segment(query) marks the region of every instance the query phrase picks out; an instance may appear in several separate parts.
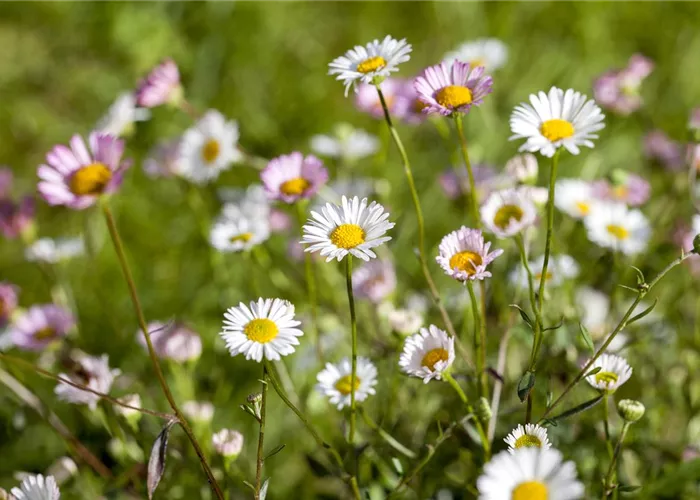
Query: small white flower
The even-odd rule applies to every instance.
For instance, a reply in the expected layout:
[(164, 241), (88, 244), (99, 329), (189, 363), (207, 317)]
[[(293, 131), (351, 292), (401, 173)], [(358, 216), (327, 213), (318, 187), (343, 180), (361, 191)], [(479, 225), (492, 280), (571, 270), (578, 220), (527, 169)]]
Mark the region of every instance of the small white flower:
[[(142, 408), (142, 403), (141, 398), (139, 394), (130, 394), (119, 398), (119, 401), (132, 407), (137, 408)], [(114, 408), (117, 413), (123, 416), (128, 419), (140, 417), (141, 413), (138, 410), (117, 405), (114, 405)]]
[(299, 345), (298, 337), (302, 336), (303, 332), (297, 328), (301, 323), (294, 319), (295, 309), (290, 302), (280, 299), (267, 299), (259, 298), (257, 302), (250, 302), (249, 307), (241, 302), (238, 307), (231, 307), (224, 315), (223, 330), (220, 334), (225, 341), (231, 355), (244, 354), (246, 359), (261, 362), (263, 357), (268, 360), (278, 360), (283, 356), (289, 355), (295, 351), (294, 346)]
[(234, 162), (238, 161), (243, 157), (237, 146), (239, 135), (238, 126), (235, 121), (229, 121), (219, 112), (215, 110), (209, 110), (196, 124), (185, 132), (181, 139), (178, 166), (179, 174), (197, 184), (205, 184), (214, 180)]
[[(560, 286), (564, 281), (575, 278), (579, 273), (579, 267), (575, 260), (570, 255), (562, 254), (564, 255), (551, 256), (548, 264), (547, 275), (545, 281), (548, 286)], [(529, 262), (530, 269), (533, 274), (533, 282), (535, 287), (539, 287), (542, 276), (541, 272), (544, 260), (544, 256), (540, 256), (536, 260)], [(521, 266), (512, 272), (510, 279), (522, 288), (527, 288), (529, 284), (526, 270)]]
[(431, 325), (427, 328), (421, 328), (420, 332), (407, 338), (404, 344), (403, 350), (399, 360), (399, 365), (404, 373), (423, 379), (424, 384), (433, 379), (441, 380), (444, 372), (449, 369), (455, 359), (454, 338), (434, 325)]
[(598, 106), (584, 95), (569, 88), (566, 92), (553, 86), (547, 95), (541, 91), (537, 94), (530, 94), (530, 104), (523, 103), (516, 107), (510, 118), (510, 124), (513, 134), (510, 139), (527, 139), (518, 151), (538, 152), (547, 157), (552, 157), (559, 147), (564, 147), (573, 155), (579, 154), (581, 146), (594, 147), (592, 140), (599, 137), (594, 133), (604, 128), (604, 116)]
[[(238, 252), (248, 250), (260, 244), (268, 239), (270, 235), (269, 221), (267, 217), (263, 218), (258, 217), (250, 218), (241, 215), (238, 217), (220, 217), (211, 228), (210, 235), (210, 241), (213, 247), (222, 252)], [(234, 206), (229, 206), (225, 207), (232, 211)]]
[(500, 68), (505, 64), (508, 58), (508, 47), (501, 41), (495, 38), (482, 38), (461, 44), (456, 50), (447, 53), (443, 58), (444, 61), (451, 62), (455, 60), (470, 63), (472, 67), (479, 66), (484, 66), (487, 71), (491, 72)]
[(507, 162), (505, 166), (505, 172), (507, 176), (515, 179), (519, 182), (524, 183), (534, 182), (537, 178), (538, 172), (538, 163), (537, 158), (534, 154), (526, 153), (524, 154), (516, 155)]
[[(352, 381), (352, 372), (351, 361), (345, 357), (339, 364), (326, 363), (325, 369), (317, 374), (317, 390), (329, 397), (330, 403), (336, 405), (339, 410), (351, 404)], [(354, 390), (356, 402), (362, 402), (375, 393), (374, 387), (377, 383), (377, 370), (374, 364), (367, 358), (360, 356), (357, 360), (356, 377)]]
[[(589, 287), (581, 287), (576, 292), (575, 299), (577, 308), (580, 312), (580, 322), (589, 332), (592, 339), (596, 345), (601, 344), (610, 332), (613, 325), (610, 325), (609, 317), (610, 307), (610, 298), (604, 293)], [(607, 348), (607, 351), (614, 352), (618, 351), (626, 345), (627, 339), (624, 333), (618, 333)], [(644, 308), (634, 311), (641, 312)]]
[(613, 392), (626, 382), (631, 377), (633, 370), (624, 358), (610, 354), (602, 354), (593, 364), (588, 371), (590, 371), (600, 367), (600, 371), (592, 375), (586, 377), (587, 382), (592, 386), (600, 390)]
[(79, 237), (73, 238), (61, 238), (54, 240), (50, 238), (42, 238), (37, 240), (28, 247), (25, 251), (25, 257), (28, 261), (37, 262), (43, 262), (52, 264), (84, 254), (85, 250), (83, 239)]
[(301, 243), (309, 245), (304, 251), (311, 252), (320, 251), (320, 256), (327, 256), (326, 262), (336, 259), (340, 261), (349, 254), (366, 261), (377, 256), (371, 249), (392, 239), (384, 234), (396, 224), (387, 221), (389, 214), (385, 212), (383, 206), (375, 202), (368, 205), (368, 200), (355, 197), (349, 200), (343, 195), (340, 206), (327, 203), (320, 213), (312, 210), (311, 217), (303, 227), (303, 238)]
[(143, 108), (137, 107), (135, 95), (131, 92), (125, 92), (120, 95), (96, 125), (95, 131), (117, 137), (130, 134), (133, 130), (135, 122), (145, 121), (149, 119), (151, 115), (150, 110)]
[(411, 45), (407, 43), (405, 39), (397, 40), (388, 35), (381, 41), (375, 40), (363, 46), (357, 46), (347, 51), (344, 55), (333, 60), (329, 65), (329, 75), (337, 75), (336, 80), (343, 81), (345, 88), (346, 97), (350, 88), (355, 86), (360, 82), (370, 84), (376, 78), (385, 78), (393, 72), (398, 71), (398, 65), (409, 60), (412, 49)]
[(339, 158), (347, 162), (351, 163), (365, 157), (375, 154), (379, 149), (380, 143), (378, 138), (360, 129), (356, 129), (349, 125), (344, 124), (340, 124), (335, 127), (333, 135), (315, 135), (311, 138), (310, 143), (311, 149), (319, 155), (334, 158)]
[(651, 235), (650, 224), (642, 212), (636, 209), (630, 209), (623, 203), (612, 202), (598, 204), (584, 220), (589, 240), (604, 248), (609, 248), (615, 251), (619, 251), (627, 255), (637, 254), (645, 250)]
[(182, 410), (187, 418), (197, 422), (208, 423), (213, 419), (215, 409), (212, 403), (205, 401), (185, 401), (182, 406)]
[(562, 179), (556, 181), (555, 190), (555, 204), (558, 209), (576, 219), (582, 219), (588, 216), (595, 205), (601, 202), (595, 196), (591, 183), (578, 179)]
[[(99, 357), (95, 357), (82, 353), (78, 353), (75, 358), (76, 368), (72, 374), (68, 375), (64, 373), (58, 374), (63, 378), (68, 379), (74, 383), (87, 387), (99, 393), (108, 394), (115, 378), (120, 374), (120, 370), (116, 369), (110, 369), (107, 355), (103, 355)], [(100, 397), (94, 394), (64, 383), (60, 381), (55, 389), (55, 393), (60, 400), (75, 404), (83, 404), (88, 405), (93, 411), (96, 407)]]
[(481, 215), (485, 228), (500, 238), (514, 236), (535, 223), (537, 212), (535, 205), (523, 190), (515, 189), (508, 189), (492, 193), (481, 207)]
[(491, 243), (485, 243), (481, 230), (471, 229), (463, 226), (458, 230), (454, 231), (443, 237), (439, 246), (439, 255), (435, 258), (447, 275), (459, 281), (482, 280), (492, 275), (486, 270), (488, 265), (504, 252), (500, 249), (489, 253)]
[(387, 260), (376, 260), (365, 264), (353, 271), (352, 276), (353, 291), (357, 297), (367, 299), (374, 303), (379, 303), (393, 292), (396, 286), (396, 276), (392, 262)]
[(225, 457), (235, 457), (239, 455), (242, 449), (244, 441), (243, 435), (237, 431), (229, 429), (223, 429), (212, 435), (212, 444), (217, 453)]
[(53, 476), (44, 476), (40, 474), (35, 476), (29, 476), (23, 480), (19, 487), (16, 487), (11, 490), (11, 494), (14, 500), (59, 500), (61, 495), (59, 489)]
[(509, 445), (509, 452), (513, 453), (517, 449), (530, 447), (535, 448), (550, 449), (551, 445), (548, 439), (547, 430), (539, 425), (527, 423), (524, 427), (520, 424), (503, 440)]
[(390, 327), (395, 331), (401, 334), (407, 335), (417, 331), (424, 323), (424, 316), (423, 311), (409, 308), (400, 308), (396, 309), (391, 306), (387, 313), (387, 317)]

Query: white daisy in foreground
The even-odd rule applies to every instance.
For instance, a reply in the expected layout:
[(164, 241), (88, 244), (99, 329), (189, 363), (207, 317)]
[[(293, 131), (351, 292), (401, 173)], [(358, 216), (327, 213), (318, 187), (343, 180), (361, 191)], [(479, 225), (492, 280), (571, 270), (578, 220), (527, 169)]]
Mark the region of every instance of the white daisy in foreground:
[(470, 63), (472, 67), (479, 66), (484, 66), (488, 72), (498, 69), (504, 65), (508, 58), (508, 48), (501, 40), (494, 38), (481, 38), (461, 44), (456, 50), (446, 53), (442, 60), (449, 62), (457, 60)]
[(344, 55), (333, 60), (329, 65), (329, 75), (337, 75), (336, 80), (342, 81), (345, 86), (345, 96), (351, 87), (356, 87), (358, 82), (370, 84), (377, 78), (381, 79), (387, 77), (393, 72), (398, 71), (398, 65), (409, 60), (412, 49), (411, 45), (407, 43), (405, 39), (397, 40), (388, 35), (381, 41), (375, 40), (363, 46), (357, 46), (347, 51)]
[(11, 493), (13, 500), (59, 500), (61, 495), (59, 489), (53, 476), (44, 476), (40, 474), (39, 475), (26, 477), (19, 486), (12, 489)]
[(441, 380), (444, 372), (449, 369), (455, 359), (454, 338), (434, 325), (431, 325), (427, 328), (421, 328), (420, 332), (407, 338), (404, 344), (403, 350), (399, 360), (399, 365), (403, 372), (422, 379), (424, 383), (428, 383), (431, 379)]
[(490, 243), (485, 243), (482, 233), (479, 229), (470, 229), (463, 226), (459, 229), (444, 236), (439, 246), (439, 255), (435, 258), (447, 275), (460, 281), (475, 280), (482, 280), (492, 275), (485, 268), (494, 260), (504, 252), (500, 249), (489, 253)]
[(219, 112), (215, 110), (209, 110), (196, 124), (185, 132), (181, 140), (178, 166), (179, 174), (197, 184), (204, 184), (216, 179), (222, 171), (226, 170), (232, 162), (240, 161), (242, 155), (237, 146), (239, 135), (238, 124), (234, 121), (229, 121)]
[(610, 354), (602, 354), (594, 363), (589, 370), (590, 371), (600, 367), (600, 371), (592, 375), (586, 377), (587, 382), (592, 386), (600, 390), (609, 392), (613, 392), (628, 380), (632, 374), (632, 369), (624, 358)]
[[(551, 256), (548, 265), (545, 281), (548, 286), (559, 286), (567, 280), (575, 278), (579, 273), (579, 267), (575, 260), (571, 256), (564, 254), (565, 255)], [(539, 287), (540, 282), (542, 278), (542, 269), (544, 260), (544, 256), (540, 256), (536, 260), (529, 262), (530, 269), (533, 274), (533, 280), (535, 287)], [(526, 288), (529, 286), (527, 272), (521, 265), (511, 275), (511, 280), (517, 284), (520, 288)]]
[(547, 431), (544, 427), (534, 424), (529, 423), (524, 426), (520, 424), (503, 440), (509, 445), (509, 452), (513, 453), (516, 449), (525, 448), (535, 448), (550, 449), (551, 445), (548, 439)]
[(267, 299), (259, 298), (257, 302), (250, 302), (250, 306), (240, 303), (238, 307), (231, 307), (224, 315), (223, 330), (220, 334), (225, 341), (231, 355), (244, 354), (246, 359), (261, 362), (263, 358), (270, 360), (278, 360), (283, 356), (289, 355), (295, 351), (294, 346), (299, 345), (298, 337), (302, 336), (303, 332), (297, 328), (301, 323), (294, 319), (295, 308), (290, 302), (280, 299)]
[(645, 250), (651, 235), (651, 227), (645, 216), (638, 209), (630, 209), (623, 203), (612, 202), (614, 203), (599, 203), (584, 220), (589, 240), (604, 248), (609, 248), (615, 251), (619, 251), (627, 255), (637, 254)]
[(485, 228), (500, 238), (513, 236), (521, 232), (526, 228), (534, 224), (537, 214), (536, 207), (525, 191), (514, 188), (495, 192), (490, 195), (480, 209), (481, 215)]
[(589, 215), (595, 204), (600, 203), (595, 196), (592, 185), (588, 182), (578, 179), (562, 179), (556, 181), (555, 190), (555, 206), (561, 211), (577, 219), (582, 219)]
[(389, 229), (393, 228), (395, 224), (387, 221), (389, 214), (385, 212), (383, 206), (375, 202), (369, 204), (366, 198), (361, 200), (356, 196), (349, 200), (343, 195), (340, 206), (328, 203), (321, 209), (321, 213), (314, 211), (310, 212), (312, 217), (303, 227), (303, 235), (302, 244), (310, 245), (304, 251), (311, 252), (320, 251), (321, 256), (327, 256), (326, 262), (336, 259), (340, 261), (349, 254), (366, 261), (377, 256), (371, 249), (392, 239), (388, 236), (384, 236)]
[(570, 461), (564, 462), (562, 454), (557, 449), (531, 448), (521, 448), (512, 452), (504, 451), (495, 456), (485, 465), (482, 475), (476, 480), (480, 500), (577, 500), (582, 499), (585, 492), (583, 484), (577, 480), (576, 465)]
[[(326, 363), (325, 369), (317, 375), (317, 389), (329, 398), (331, 404), (337, 405), (338, 411), (351, 404), (352, 381), (352, 372), (351, 361), (345, 357), (339, 364)], [(356, 403), (366, 400), (369, 395), (375, 395), (374, 387), (377, 383), (377, 370), (374, 364), (367, 358), (360, 356), (357, 360), (356, 374), (354, 390)]]
[(102, 117), (96, 126), (95, 131), (117, 137), (124, 135), (128, 135), (133, 132), (135, 122), (145, 121), (149, 119), (151, 114), (149, 109), (137, 107), (135, 95), (131, 92), (127, 92), (121, 94), (110, 107), (105, 116)]
[(78, 256), (83, 255), (85, 251), (84, 240), (80, 237), (62, 238), (57, 239), (45, 238), (40, 238), (25, 249), (25, 258), (29, 261), (34, 262), (55, 263)]
[[(95, 357), (79, 352), (75, 357), (75, 367), (70, 375), (63, 373), (59, 374), (60, 377), (67, 379), (76, 384), (87, 387), (99, 393), (108, 394), (114, 380), (121, 372), (117, 369), (110, 369), (107, 355)], [(54, 391), (60, 400), (75, 404), (85, 404), (94, 410), (100, 398), (95, 394), (64, 383), (60, 381)]]
[(344, 124), (339, 124), (334, 129), (332, 135), (315, 135), (311, 138), (310, 143), (311, 149), (316, 153), (322, 156), (333, 158), (339, 158), (347, 162), (353, 162), (374, 154), (380, 149), (380, 142), (377, 137), (360, 129), (356, 129), (350, 125)]
[(576, 156), (580, 151), (579, 146), (594, 147), (592, 140), (599, 137), (594, 133), (604, 128), (604, 116), (598, 106), (584, 95), (571, 89), (565, 92), (561, 89), (552, 87), (547, 95), (541, 91), (537, 94), (530, 94), (530, 104), (524, 103), (516, 107), (510, 118), (510, 124), (513, 134), (510, 139), (527, 139), (518, 151), (538, 152), (547, 157), (552, 157), (559, 147), (563, 147)]
[(238, 252), (248, 250), (257, 245), (265, 241), (269, 238), (270, 232), (269, 223), (267, 218), (251, 218), (240, 215), (233, 218), (223, 217), (219, 218), (213, 226), (210, 232), (210, 241), (213, 247), (222, 252)]

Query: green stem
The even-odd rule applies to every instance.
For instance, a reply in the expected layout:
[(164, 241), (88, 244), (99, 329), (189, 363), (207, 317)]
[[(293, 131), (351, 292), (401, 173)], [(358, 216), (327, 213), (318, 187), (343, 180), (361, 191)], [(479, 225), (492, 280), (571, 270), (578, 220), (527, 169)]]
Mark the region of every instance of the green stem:
[(631, 423), (626, 421), (623, 425), (620, 436), (613, 453), (610, 465), (608, 469), (604, 483), (603, 493), (601, 499), (605, 500), (610, 492), (616, 464), (619, 458), (623, 443)]
[(180, 425), (190, 441), (201, 463), (203, 469), (214, 492), (219, 500), (224, 500), (224, 495), (218, 484), (197, 440), (185, 417), (179, 408), (171, 392), (163, 373), (153, 346), (136, 288), (125, 254), (123, 246), (113, 215), (107, 202), (103, 199), (102, 206), (107, 226), (124, 276), (127, 284), (137, 319), (138, 324), (142, 331), (146, 342), (150, 359), (157, 378), (163, 392), (177, 418)]
[(613, 454), (613, 447), (610, 433), (609, 422), (609, 395), (606, 393), (603, 398), (604, 433), (605, 437), (606, 445), (608, 452), (609, 456), (612, 460)]
[(448, 373), (443, 373), (442, 377), (457, 393), (465, 406), (468, 412), (473, 418), (474, 423), (481, 440), (485, 456), (485, 463), (490, 459), (490, 444), (481, 422), (475, 412), (466, 395), (455, 379)]
[(481, 327), (482, 319), (477, 299), (474, 290), (473, 281), (467, 281), (467, 288), (469, 293), (472, 311), (474, 319), (474, 345), (476, 365), (476, 371), (479, 382), (479, 396), (487, 397), (488, 388), (487, 383), (485, 367), (485, 352), (484, 339), (481, 333)]
[(262, 397), (260, 410), (259, 429), (259, 435), (257, 451), (256, 470), (256, 475), (255, 500), (259, 500), (262, 483), (263, 454), (264, 444), (264, 436), (266, 416), (267, 382), (268, 374), (267, 366), (265, 363), (263, 366), (262, 393)]
[(529, 369), (534, 365), (536, 352), (535, 351), (538, 339), (541, 334), (542, 326), (542, 321), (538, 307), (535, 290), (534, 279), (529, 263), (522, 234), (515, 235), (515, 241), (518, 247), (522, 265), (525, 270), (527, 275), (530, 303), (535, 318), (533, 346), (532, 346)]
[(396, 439), (383, 429), (369, 416), (364, 408), (360, 407), (359, 412), (366, 424), (391, 446), (395, 449), (409, 458), (416, 458), (416, 454), (396, 440)]
[[(305, 270), (305, 276), (309, 301), (311, 309), (310, 341), (315, 344), (317, 357), (320, 364), (323, 364), (323, 355), (318, 326), (317, 298), (316, 281), (314, 266), (311, 254), (308, 252), (304, 252)], [(304, 206), (301, 202), (296, 202), (297, 216), (300, 232), (303, 233), (303, 226), (305, 221)]]
[(463, 128), (463, 116), (460, 112), (453, 115), (455, 121), (456, 127), (458, 133), (463, 159), (467, 170), (470, 189), (469, 197), (470, 203), (470, 214), (475, 228), (481, 228), (481, 220), (479, 216), (478, 205), (478, 195), (476, 189), (472, 166), (469, 158), (467, 146)]
[(356, 402), (355, 391), (357, 379), (357, 326), (355, 305), (352, 281), (352, 255), (348, 254), (346, 258), (346, 279), (348, 300), (350, 313), (351, 327), (351, 389), (350, 394), (351, 398), (350, 411), (349, 433), (348, 440), (351, 445), (354, 445), (355, 441), (356, 415)]

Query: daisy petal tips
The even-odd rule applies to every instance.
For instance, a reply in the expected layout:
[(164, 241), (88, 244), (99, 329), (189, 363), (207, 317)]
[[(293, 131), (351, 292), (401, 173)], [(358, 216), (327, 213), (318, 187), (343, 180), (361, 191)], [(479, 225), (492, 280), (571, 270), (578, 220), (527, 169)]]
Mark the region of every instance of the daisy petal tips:
[(446, 62), (427, 68), (422, 75), (415, 79), (414, 86), (420, 101), (425, 104), (422, 112), (427, 114), (438, 113), (445, 116), (450, 116), (456, 113), (468, 113), (472, 106), (481, 104), (485, 96), (492, 92), (493, 82), (491, 76), (485, 75), (483, 66), (475, 66), (456, 60), (451, 63)]

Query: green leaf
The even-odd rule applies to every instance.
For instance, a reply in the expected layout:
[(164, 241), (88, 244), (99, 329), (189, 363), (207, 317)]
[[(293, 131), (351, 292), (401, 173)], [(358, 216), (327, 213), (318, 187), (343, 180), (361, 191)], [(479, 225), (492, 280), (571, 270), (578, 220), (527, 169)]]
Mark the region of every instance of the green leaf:
[(275, 455), (281, 451), (286, 445), (284, 444), (280, 444), (282, 445), (279, 445), (266, 455), (263, 459), (263, 461), (265, 461), (269, 458)]
[(530, 371), (526, 371), (519, 381), (517, 389), (519, 399), (523, 402), (528, 396), (535, 384), (535, 374)]
[(542, 422), (544, 425), (550, 425), (554, 427), (557, 427), (558, 425), (556, 421), (549, 418), (545, 418)]
[(552, 418), (552, 420), (558, 421), (572, 416), (587, 410), (591, 408), (600, 402), (605, 395), (601, 394), (596, 397), (583, 403)]
[(395, 469), (399, 474), (403, 475), (403, 467), (400, 461), (397, 457), (392, 457), (391, 461)]
[(543, 332), (544, 332), (552, 330), (556, 330), (560, 328), (563, 324), (563, 320), (564, 318), (562, 317), (559, 323), (554, 326), (545, 328), (544, 327)]
[(639, 320), (640, 320), (649, 314), (653, 310), (656, 305), (659, 299), (655, 299), (653, 304), (643, 311), (630, 319), (630, 320), (627, 321), (627, 325), (629, 325)]
[(593, 342), (589, 332), (585, 326), (581, 323), (579, 323), (579, 325), (581, 336), (587, 348), (592, 352), (595, 350)]
[(588, 377), (592, 375), (599, 373), (602, 369), (601, 365), (590, 370), (583, 378)]
[(622, 493), (633, 493), (639, 491), (641, 488), (641, 486), (635, 485), (619, 485), (617, 489)]
[(519, 313), (520, 313), (521, 317), (524, 321), (530, 328), (530, 329), (534, 330), (533, 323), (529, 316), (528, 315), (521, 307), (516, 304), (510, 304), (510, 307), (514, 307), (514, 308), (518, 309)]
[(634, 266), (629, 266), (636, 271), (637, 275), (637, 284), (640, 285), (644, 283), (645, 283), (645, 278), (643, 272), (638, 268)]

